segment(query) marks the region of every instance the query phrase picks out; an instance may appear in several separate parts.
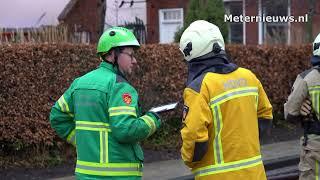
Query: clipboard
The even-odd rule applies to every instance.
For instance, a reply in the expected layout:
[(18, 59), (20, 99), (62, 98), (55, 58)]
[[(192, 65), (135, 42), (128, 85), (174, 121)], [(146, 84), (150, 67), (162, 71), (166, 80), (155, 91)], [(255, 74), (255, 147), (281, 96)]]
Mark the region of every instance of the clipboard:
[(172, 103), (164, 105), (151, 108), (149, 111), (157, 113), (159, 113), (172, 110), (176, 108), (179, 102), (174, 102), (176, 103)]

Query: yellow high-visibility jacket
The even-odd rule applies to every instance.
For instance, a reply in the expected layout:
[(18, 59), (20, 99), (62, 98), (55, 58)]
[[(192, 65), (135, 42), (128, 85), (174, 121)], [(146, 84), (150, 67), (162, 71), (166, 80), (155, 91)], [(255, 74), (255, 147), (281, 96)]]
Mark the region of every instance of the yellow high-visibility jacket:
[(215, 179), (232, 180), (236, 179), (257, 180), (261, 180), (266, 179), (266, 176), (261, 156), (259, 139), (258, 118), (264, 121), (272, 120), (272, 107), (260, 82), (252, 72), (243, 68), (237, 68), (229, 73), (220, 74), (213, 72), (206, 72), (196, 78), (185, 88), (183, 96), (184, 102), (184, 108), (183, 127), (181, 132), (183, 143), (181, 150), (182, 158), (187, 166), (191, 168), (193, 173), (197, 179)]

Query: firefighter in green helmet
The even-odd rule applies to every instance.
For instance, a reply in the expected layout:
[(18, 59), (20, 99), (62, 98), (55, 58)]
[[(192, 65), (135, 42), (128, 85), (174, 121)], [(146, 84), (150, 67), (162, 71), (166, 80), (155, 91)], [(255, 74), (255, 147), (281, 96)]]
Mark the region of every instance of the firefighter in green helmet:
[(126, 76), (131, 74), (133, 69), (137, 62), (134, 56), (134, 49), (139, 47), (140, 45), (133, 33), (127, 29), (122, 27), (113, 27), (104, 32), (98, 41), (97, 52), (102, 61), (98, 68), (76, 79), (55, 104), (51, 109), (50, 118), (50, 122), (52, 127), (60, 137), (75, 145), (77, 152), (77, 159), (75, 171), (76, 177), (78, 179), (141, 179), (143, 168), (143, 152), (138, 142), (145, 139), (154, 133), (160, 126), (161, 122), (159, 117), (155, 112), (140, 113), (138, 105), (138, 95), (136, 90), (127, 81)]

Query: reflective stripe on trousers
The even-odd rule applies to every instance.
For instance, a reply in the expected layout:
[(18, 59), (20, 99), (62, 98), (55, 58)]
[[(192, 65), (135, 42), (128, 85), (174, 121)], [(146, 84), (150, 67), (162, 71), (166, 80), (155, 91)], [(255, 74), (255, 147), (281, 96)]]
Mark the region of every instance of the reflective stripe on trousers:
[(214, 152), (214, 158), (215, 160), (214, 165), (204, 167), (194, 170), (193, 173), (197, 176), (201, 176), (225, 172), (238, 170), (251, 167), (262, 164), (261, 155), (250, 158), (237, 161), (229, 162), (225, 163), (224, 160), (223, 150), (222, 143), (221, 134), (223, 126), (223, 119), (220, 107), (220, 105), (227, 101), (237, 98), (247, 96), (254, 96), (256, 102), (255, 106), (257, 109), (258, 101), (258, 87), (246, 87), (244, 88), (239, 88), (227, 91), (211, 99), (209, 104), (213, 113), (214, 125), (214, 133), (215, 131), (213, 146)]

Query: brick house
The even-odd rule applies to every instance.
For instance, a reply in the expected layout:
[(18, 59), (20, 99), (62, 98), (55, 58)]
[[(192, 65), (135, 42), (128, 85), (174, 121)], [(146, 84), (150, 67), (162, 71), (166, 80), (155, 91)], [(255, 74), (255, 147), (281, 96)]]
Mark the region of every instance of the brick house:
[(71, 37), (79, 39), (80, 42), (84, 43), (96, 43), (103, 31), (104, 23), (105, 19), (106, 5), (106, 0), (70, 0), (58, 17), (59, 23), (67, 26), (72, 36)]
[(106, 0), (107, 2), (107, 8), (105, 20), (106, 24), (105, 25), (105, 29), (111, 26), (124, 25), (129, 22), (135, 22), (137, 17), (138, 18), (142, 20), (145, 25), (146, 23), (146, 1), (144, 0)]
[[(320, 1), (315, 1), (315, 4), (309, 7), (308, 2), (309, 1), (293, 0), (224, 0), (226, 15), (240, 16), (240, 15), (252, 17), (261, 16), (288, 17), (293, 16), (295, 21), (305, 21), (303, 22), (279, 22), (279, 19), (271, 22), (256, 20), (249, 22), (229, 22), (229, 39), (225, 41), (232, 43), (251, 44), (290, 44), (307, 42), (308, 30), (306, 20), (310, 14), (308, 15), (310, 7), (313, 7), (312, 36), (312, 40), (320, 31)], [(147, 43), (169, 43), (173, 41), (174, 32), (183, 25), (183, 19), (185, 16), (187, 9), (188, 0), (172, 0), (168, 1), (164, 0), (147, 0)]]
[[(307, 36), (308, 32), (307, 27), (307, 23), (309, 8), (308, 1), (294, 0), (280, 0), (276, 1), (266, 0), (241, 0), (239, 1), (225, 1), (226, 9), (233, 14), (241, 13), (247, 16), (264, 16), (262, 15), (271, 16), (281, 16), (286, 17), (293, 16), (295, 21), (304, 21), (302, 22), (255, 22), (239, 23), (238, 27), (239, 31), (242, 31), (242, 42), (240, 39), (240, 43), (247, 44), (289, 44), (302, 43), (307, 42)], [(320, 31), (320, 1), (315, 1), (313, 17), (312, 30), (313, 34), (311, 39), (315, 38), (315, 37)], [(231, 28), (231, 34), (234, 29)]]
[(183, 26), (183, 20), (185, 13), (187, 9), (187, 5), (189, 0), (148, 0), (147, 3), (147, 43), (171, 43), (174, 37), (174, 33)]

